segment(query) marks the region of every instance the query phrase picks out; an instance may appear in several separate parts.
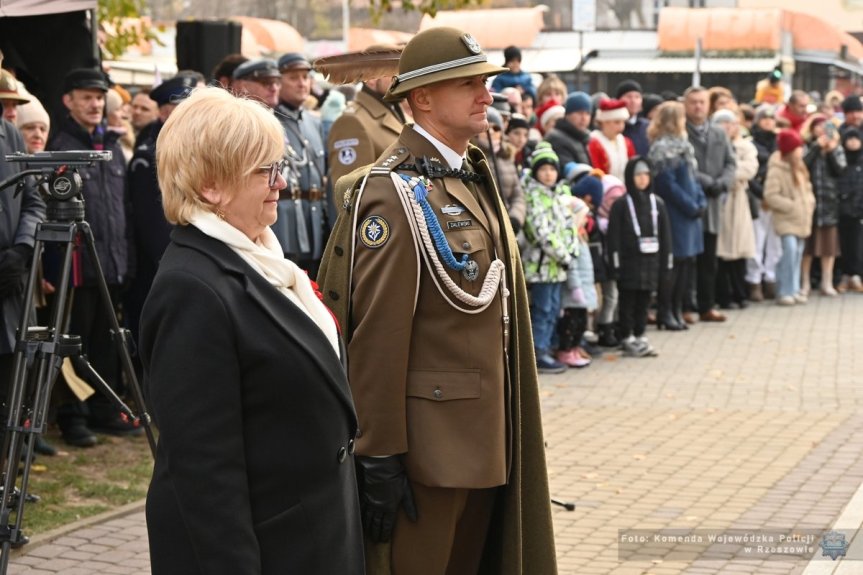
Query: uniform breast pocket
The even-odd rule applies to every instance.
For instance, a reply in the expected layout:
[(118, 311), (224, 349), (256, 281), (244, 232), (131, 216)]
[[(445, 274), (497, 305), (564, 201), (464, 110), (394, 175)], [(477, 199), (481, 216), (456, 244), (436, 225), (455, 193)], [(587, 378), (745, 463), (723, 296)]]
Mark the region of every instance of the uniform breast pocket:
[(409, 370), (406, 388), (406, 393), (408, 397), (437, 401), (447, 401), (471, 399), (477, 399), (481, 397), (481, 384), (480, 371), (476, 370), (443, 371), (429, 370)]
[(446, 266), (456, 284), (469, 293), (476, 295), (481, 287), (482, 281), (486, 274), (492, 261), (491, 238), (481, 229), (461, 229), (446, 234), (448, 244), (458, 265), (462, 269), (456, 270)]

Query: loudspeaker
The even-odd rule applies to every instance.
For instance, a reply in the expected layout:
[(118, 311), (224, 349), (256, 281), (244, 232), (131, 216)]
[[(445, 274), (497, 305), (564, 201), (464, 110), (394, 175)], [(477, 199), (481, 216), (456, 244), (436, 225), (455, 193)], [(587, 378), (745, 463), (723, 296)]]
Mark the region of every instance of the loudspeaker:
[(241, 52), (241, 40), (242, 24), (232, 21), (178, 21), (177, 25), (176, 38), (176, 58), (178, 70), (192, 69), (200, 72), (209, 79), (214, 68), (226, 55)]

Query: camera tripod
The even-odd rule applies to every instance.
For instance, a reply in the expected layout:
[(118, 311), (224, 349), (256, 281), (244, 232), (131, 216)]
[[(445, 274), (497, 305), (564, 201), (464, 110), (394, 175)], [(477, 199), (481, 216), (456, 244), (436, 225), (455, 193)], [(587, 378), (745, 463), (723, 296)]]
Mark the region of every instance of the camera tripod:
[[(28, 176), (35, 176), (46, 201), (46, 220), (37, 226), (31, 263), (26, 284), (24, 302), (17, 331), (13, 380), (8, 392), (6, 422), (0, 461), (2, 472), (2, 491), (0, 499), (0, 575), (6, 575), (11, 549), (26, 544), (28, 539), (21, 530), (36, 436), (45, 431), (51, 392), (65, 358), (70, 358), (77, 372), (108, 398), (119, 411), (132, 421), (143, 424), (151, 450), (155, 454), (155, 440), (141, 390), (135, 374), (128, 347), (130, 340), (129, 332), (119, 326), (90, 227), (84, 219), (84, 201), (81, 194), (82, 183), (76, 168), (111, 159), (111, 152), (64, 152), (6, 156), (6, 161), (25, 162), (31, 167), (0, 183), (0, 190), (16, 182), (20, 193)], [(71, 285), (73, 253), (80, 238), (96, 270), (98, 287), (105, 313), (109, 318), (116, 351), (120, 355), (124, 376), (139, 412), (134, 414), (92, 367), (83, 355), (80, 336), (67, 334), (74, 289)], [(48, 326), (32, 326), (36, 293), (41, 288), (37, 272), (42, 252), (46, 244), (64, 245), (60, 278), (51, 307)], [(19, 461), (23, 463), (19, 481)]]

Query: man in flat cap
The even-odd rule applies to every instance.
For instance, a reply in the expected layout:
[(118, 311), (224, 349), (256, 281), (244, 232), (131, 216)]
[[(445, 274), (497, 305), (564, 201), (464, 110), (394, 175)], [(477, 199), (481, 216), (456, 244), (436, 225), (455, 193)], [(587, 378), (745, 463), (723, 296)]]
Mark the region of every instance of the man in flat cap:
[(486, 110), (493, 100), (486, 86), (487, 78), (506, 69), (491, 64), (473, 37), (455, 28), (437, 27), (418, 33), (405, 47), (385, 100), (406, 99), (414, 119), (371, 168), (355, 172), (350, 187), (336, 186), (344, 204), (321, 267), (320, 280), (325, 302), (338, 317), (349, 351), (349, 377), (360, 423), (356, 446), (364, 524), (368, 540), (368, 572), (401, 575), (473, 574), (478, 573), (552, 575), (556, 567), (535, 365), (525, 284), (516, 241), (485, 156), (468, 140), (487, 129)]
[[(97, 69), (81, 68), (72, 70), (65, 76), (63, 102), (69, 113), (45, 148), (52, 151), (95, 150), (112, 151), (113, 159), (108, 162), (96, 162), (92, 167), (80, 168), (86, 211), (85, 217), (92, 229), (97, 253), (112, 300), (116, 304), (119, 300), (120, 288), (131, 278), (129, 240), (131, 233), (129, 218), (130, 205), (126, 182), (126, 165), (116, 132), (107, 130), (104, 119), (105, 99), (109, 86), (105, 73)], [(122, 395), (119, 358), (112, 339), (110, 318), (106, 318), (97, 281), (96, 267), (85, 250), (79, 250), (75, 256), (74, 269), (82, 272), (74, 274), (74, 295), (71, 313), (70, 332), (80, 336), (84, 353), (95, 369), (114, 390)], [(96, 393), (84, 403), (70, 397), (58, 407), (57, 422), (66, 443), (74, 446), (89, 447), (98, 443), (93, 431), (117, 435), (140, 434), (143, 430), (128, 423), (102, 393)], [(60, 269), (50, 257), (51, 249), (46, 249), (45, 277), (56, 285)]]
[(276, 114), (285, 129), (287, 157), (291, 170), (287, 177), (288, 187), (281, 190), (278, 208), (278, 220), (273, 228), (287, 257), (308, 271), (312, 278), (316, 276), (329, 228), (325, 206), (326, 172), (325, 148), (320, 119), (304, 108), (311, 91), (311, 63), (300, 53), (287, 53), (278, 59), (278, 68), (281, 74), (281, 86)]
[(281, 76), (275, 61), (270, 59), (254, 59), (242, 63), (234, 70), (232, 89), (238, 95), (244, 95), (260, 101), (267, 105), (270, 109), (275, 109), (278, 104), (279, 92), (281, 88)]
[(194, 89), (203, 85), (192, 75), (180, 73), (151, 89), (148, 97), (158, 108), (158, 118), (143, 128), (138, 136), (133, 156), (128, 167), (128, 180), (132, 210), (136, 259), (136, 275), (131, 287), (126, 293), (124, 299), (127, 324), (135, 341), (138, 341), (138, 327), (141, 310), (156, 273), (159, 261), (169, 242), (169, 236), (172, 228), (164, 216), (161, 193), (158, 183), (155, 158), (157, 140), (163, 126), (179, 102)]

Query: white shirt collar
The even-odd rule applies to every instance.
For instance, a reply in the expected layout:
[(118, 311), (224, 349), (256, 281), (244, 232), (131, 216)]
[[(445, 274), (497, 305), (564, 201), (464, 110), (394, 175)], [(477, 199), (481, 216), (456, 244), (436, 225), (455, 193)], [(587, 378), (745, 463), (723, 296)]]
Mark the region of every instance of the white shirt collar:
[(461, 169), (464, 160), (464, 156), (459, 154), (433, 136), (419, 124), (414, 124), (414, 130), (434, 145), (451, 169)]

